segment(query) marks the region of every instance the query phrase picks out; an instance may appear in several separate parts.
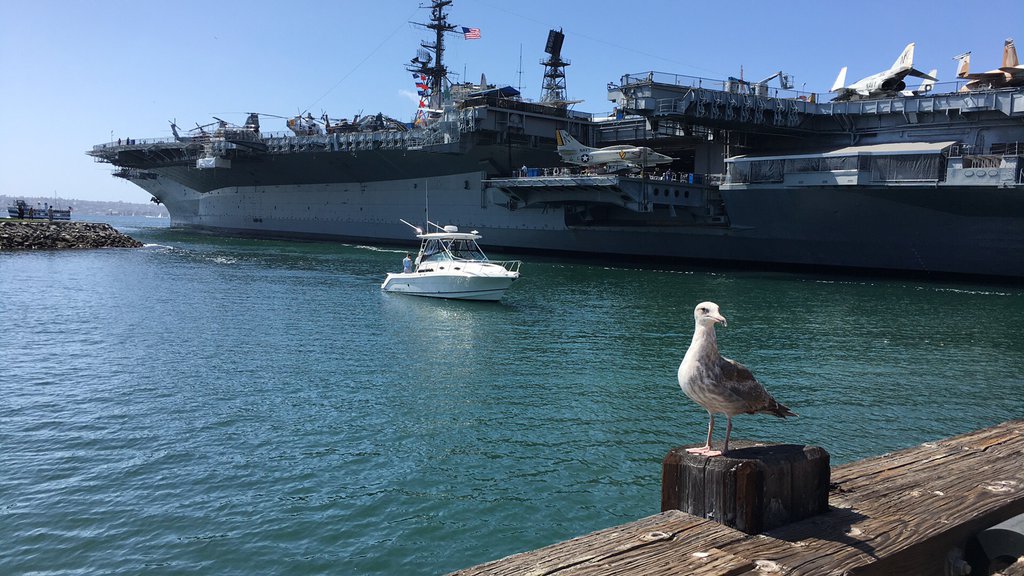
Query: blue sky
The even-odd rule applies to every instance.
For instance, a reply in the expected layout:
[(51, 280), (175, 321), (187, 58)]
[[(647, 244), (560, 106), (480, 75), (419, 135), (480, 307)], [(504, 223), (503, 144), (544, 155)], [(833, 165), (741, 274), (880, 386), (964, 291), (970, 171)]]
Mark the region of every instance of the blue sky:
[[(171, 118), (184, 128), (211, 121), (213, 115), (241, 124), (248, 111), (286, 116), (305, 111), (339, 117), (380, 112), (408, 121), (415, 110), (411, 75), (402, 69), (426, 34), (408, 21), (426, 22), (429, 14), (417, 0), (333, 1), (106, 1), (9, 0), (0, 4), (0, 190), (3, 194), (144, 202), (150, 197), (139, 188), (110, 176), (110, 165), (95, 163), (83, 152), (109, 139), (169, 137)], [(946, 1), (686, 2), (647, 0), (631, 11), (620, 1), (458, 0), (448, 9), (452, 23), (482, 29), (482, 40), (449, 39), (447, 63), (453, 72), (475, 81), (485, 72), (488, 82), (521, 86), (525, 97), (539, 99), (544, 44), (550, 27), (565, 29), (563, 55), (573, 63), (566, 72), (569, 98), (586, 100), (575, 108), (589, 112), (609, 112), (606, 87), (626, 73), (654, 71), (718, 78), (739, 75), (741, 65), (746, 79), (761, 79), (779, 70), (793, 75), (798, 89), (827, 92), (842, 65), (849, 66), (848, 83), (888, 67), (909, 41), (917, 42), (915, 66), (923, 70), (938, 69), (940, 81), (952, 79), (956, 70), (953, 56), (971, 49), (973, 70), (998, 68), (1004, 39), (1017, 35), (1024, 44), (1024, 3), (984, 4)], [(285, 131), (284, 120), (264, 116), (264, 131)]]

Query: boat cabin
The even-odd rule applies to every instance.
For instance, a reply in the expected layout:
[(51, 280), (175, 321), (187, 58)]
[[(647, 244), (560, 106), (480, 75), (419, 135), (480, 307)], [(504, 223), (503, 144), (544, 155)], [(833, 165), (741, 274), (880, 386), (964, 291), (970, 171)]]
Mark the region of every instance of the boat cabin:
[(485, 262), (489, 260), (476, 242), (481, 236), (475, 233), (460, 233), (456, 226), (444, 226), (444, 232), (429, 233), (417, 235), (422, 241), (420, 251), (416, 261), (417, 268), (422, 264), (448, 261), (470, 261)]

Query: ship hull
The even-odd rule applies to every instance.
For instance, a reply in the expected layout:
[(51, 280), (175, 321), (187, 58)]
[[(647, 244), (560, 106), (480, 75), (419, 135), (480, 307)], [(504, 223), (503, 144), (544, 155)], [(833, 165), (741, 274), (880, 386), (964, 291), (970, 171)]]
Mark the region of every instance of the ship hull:
[(565, 207), (509, 209), (506, 198), (484, 187), (485, 171), (468, 171), (438, 175), (359, 182), (231, 186), (199, 192), (172, 178), (160, 177), (135, 182), (167, 205), (173, 226), (249, 236), (354, 240), (407, 244), (409, 230), (399, 219), (418, 221), (429, 219), (480, 231), (488, 240), (489, 248), (715, 262), (719, 263), (851, 268), (931, 274), (955, 274), (1024, 278), (1024, 196), (1018, 188), (986, 188), (919, 186), (893, 187), (820, 187), (722, 190), (729, 225), (687, 224), (682, 217), (647, 217), (633, 212), (613, 221), (582, 225), (568, 218)]

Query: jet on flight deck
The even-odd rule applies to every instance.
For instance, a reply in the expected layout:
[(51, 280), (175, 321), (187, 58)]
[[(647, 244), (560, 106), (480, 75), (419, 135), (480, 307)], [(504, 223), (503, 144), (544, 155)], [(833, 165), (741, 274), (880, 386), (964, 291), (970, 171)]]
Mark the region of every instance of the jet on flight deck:
[(913, 62), (915, 43), (909, 43), (899, 57), (889, 69), (862, 79), (850, 85), (845, 86), (847, 67), (842, 68), (830, 92), (838, 93), (833, 99), (837, 101), (899, 94), (906, 89), (905, 77), (912, 76), (935, 82), (937, 79), (932, 75), (926, 74), (913, 68)]
[(670, 163), (675, 159), (666, 155), (658, 153), (647, 147), (641, 147), (626, 145), (617, 145), (601, 148), (594, 148), (586, 146), (577, 141), (565, 130), (556, 130), (557, 150), (564, 162), (577, 165), (596, 167), (601, 166), (610, 172), (650, 167), (656, 165)]
[(1007, 39), (1004, 44), (1004, 50), (1001, 68), (985, 72), (975, 73), (969, 73), (970, 57), (971, 52), (967, 52), (953, 58), (960, 62), (957, 73), (957, 78), (969, 80), (961, 90), (966, 91), (985, 90), (1019, 86), (1024, 85), (1024, 66), (1019, 64), (1013, 39)]

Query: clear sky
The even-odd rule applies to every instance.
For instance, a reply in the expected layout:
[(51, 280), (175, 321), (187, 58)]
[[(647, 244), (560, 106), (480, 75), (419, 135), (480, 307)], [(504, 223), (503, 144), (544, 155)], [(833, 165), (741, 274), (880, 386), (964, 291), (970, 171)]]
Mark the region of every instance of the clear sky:
[[(111, 165), (95, 163), (84, 151), (111, 139), (170, 137), (169, 120), (184, 128), (207, 123), (215, 116), (241, 124), (247, 112), (260, 112), (263, 131), (285, 131), (284, 121), (268, 115), (288, 116), (307, 111), (318, 117), (325, 111), (333, 118), (380, 112), (409, 121), (416, 107), (412, 77), (403, 68), (427, 33), (408, 22), (427, 22), (426, 0), (271, 1), (7, 0), (0, 5), (0, 194), (146, 202), (150, 197), (138, 187), (110, 176)], [(938, 68), (940, 81), (954, 78), (954, 56), (971, 49), (973, 71), (999, 67), (1004, 39), (1017, 36), (1024, 44), (1024, 2), (882, 1), (679, 1), (457, 0), (448, 10), (451, 23), (482, 29), (482, 40), (449, 39), (446, 63), (454, 73), (477, 82), (483, 72), (491, 83), (519, 86), (527, 98), (539, 99), (544, 46), (549, 28), (564, 28), (568, 97), (585, 101), (575, 109), (593, 113), (611, 111), (606, 86), (627, 73), (655, 71), (723, 79), (743, 72), (747, 80), (758, 80), (780, 70), (793, 75), (797, 90), (827, 92), (842, 65), (849, 66), (848, 83), (889, 67), (909, 41), (916, 42), (915, 66), (923, 71)]]

